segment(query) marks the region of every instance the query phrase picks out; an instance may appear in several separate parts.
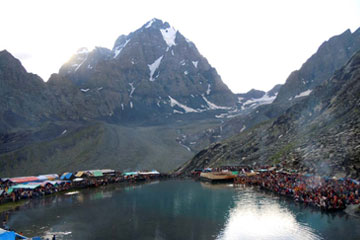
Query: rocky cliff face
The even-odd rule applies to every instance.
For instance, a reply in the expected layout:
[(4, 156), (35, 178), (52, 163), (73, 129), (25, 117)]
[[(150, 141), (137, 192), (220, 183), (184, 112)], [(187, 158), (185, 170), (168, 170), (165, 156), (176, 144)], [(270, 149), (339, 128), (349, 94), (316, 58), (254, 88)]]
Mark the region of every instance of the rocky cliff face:
[(182, 167), (180, 171), (187, 172), (197, 167), (214, 166), (230, 164), (278, 164), (287, 169), (296, 169), (300, 171), (314, 173), (329, 176), (347, 177), (359, 178), (360, 160), (360, 123), (359, 119), (360, 107), (360, 97), (358, 93), (360, 89), (360, 51), (350, 59), (350, 61), (330, 78), (314, 89), (309, 95), (304, 97), (294, 105), (289, 108), (281, 115), (273, 121), (266, 121), (224, 142), (213, 144), (200, 152), (190, 161)]
[(274, 103), (293, 101), (307, 95), (317, 86), (332, 76), (334, 72), (343, 66), (350, 58), (353, 54), (360, 50), (360, 28), (353, 33), (349, 30), (347, 30), (343, 33), (337, 36), (331, 38), (320, 46), (317, 52), (306, 61), (299, 70), (292, 72), (281, 89)]
[[(262, 92), (256, 91), (249, 91), (254, 96), (250, 99), (246, 98), (247, 94), (238, 95), (239, 100), (238, 104), (238, 108), (244, 110), (230, 116), (235, 116), (226, 121), (220, 126), (205, 133), (201, 136), (196, 137), (212, 142), (227, 138), (251, 128), (265, 121), (270, 121), (278, 117), (286, 111), (291, 106), (310, 94), (314, 89), (333, 75), (335, 71), (342, 67), (351, 57), (356, 51), (360, 50), (360, 28), (353, 33), (348, 30), (341, 34), (331, 38), (320, 46), (317, 52), (313, 55), (304, 63), (300, 69), (291, 73), (283, 86), (275, 86), (273, 90), (259, 98), (255, 98), (255, 96), (261, 96)], [(225, 118), (230, 115), (223, 115)]]
[(72, 80), (85, 95), (91, 95), (98, 93), (110, 110), (111, 118), (119, 120), (143, 120), (155, 119), (160, 116), (166, 118), (176, 115), (199, 113), (207, 113), (214, 110), (225, 111), (235, 107), (237, 98), (222, 81), (216, 71), (198, 51), (195, 45), (174, 28), (167, 23), (157, 19), (153, 19), (137, 30), (127, 35), (122, 35), (116, 40), (112, 50), (97, 48), (91, 52), (81, 49), (60, 69), (59, 74)]

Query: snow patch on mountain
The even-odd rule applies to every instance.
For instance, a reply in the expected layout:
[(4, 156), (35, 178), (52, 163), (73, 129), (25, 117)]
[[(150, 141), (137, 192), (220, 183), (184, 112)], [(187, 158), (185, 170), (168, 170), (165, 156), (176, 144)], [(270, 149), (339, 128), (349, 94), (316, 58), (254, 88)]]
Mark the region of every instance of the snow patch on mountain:
[(153, 19), (149, 21), (145, 27), (146, 29), (151, 27), (152, 25), (152, 24), (157, 20)]
[(156, 78), (157, 77), (153, 78), (153, 75), (157, 69), (160, 65), (161, 61), (163, 57), (162, 55), (161, 57), (160, 57), (151, 64), (148, 65), (150, 72), (150, 76), (149, 80), (152, 81), (154, 81)]
[(307, 90), (303, 92), (302, 92), (294, 97), (294, 99), (307, 96), (311, 94), (310, 93), (313, 91), (309, 89), (310, 90)]
[(199, 111), (185, 105), (180, 103), (176, 100), (170, 96), (168, 96), (170, 100), (170, 106), (172, 107), (177, 106), (181, 108), (185, 111), (185, 113), (195, 112), (199, 112)]
[(209, 83), (208, 86), (206, 93), (208, 96), (211, 92), (211, 85)]
[(85, 93), (89, 91), (91, 89), (88, 88), (86, 89), (80, 89), (81, 91)]
[(203, 93), (201, 96), (208, 106), (210, 110), (229, 110), (232, 108), (230, 107), (219, 106), (209, 101), (204, 95)]
[(243, 132), (246, 128), (245, 124), (241, 129), (240, 132)]
[(270, 104), (274, 101), (277, 95), (276, 93), (274, 96), (269, 96), (267, 92), (263, 97), (254, 99), (253, 98), (246, 101), (243, 105), (244, 106), (252, 107), (255, 106)]
[(245, 99), (243, 97), (238, 97), (238, 103), (240, 103)]
[(198, 65), (198, 61), (192, 61), (193, 64), (196, 69)]
[(131, 98), (133, 94), (133, 93), (135, 90), (135, 88), (133, 84), (135, 83), (132, 83), (134, 82), (130, 83), (129, 84), (131, 88), (131, 90), (129, 96)]
[(128, 43), (130, 40), (129, 38), (128, 40), (127, 40), (122, 44), (121, 44), (115, 48), (114, 57), (112, 58), (115, 58), (120, 54), (123, 49)]
[(162, 35), (164, 40), (168, 46), (169, 47), (175, 46), (177, 44), (175, 43), (177, 31), (175, 28), (171, 27), (164, 29), (160, 29)]

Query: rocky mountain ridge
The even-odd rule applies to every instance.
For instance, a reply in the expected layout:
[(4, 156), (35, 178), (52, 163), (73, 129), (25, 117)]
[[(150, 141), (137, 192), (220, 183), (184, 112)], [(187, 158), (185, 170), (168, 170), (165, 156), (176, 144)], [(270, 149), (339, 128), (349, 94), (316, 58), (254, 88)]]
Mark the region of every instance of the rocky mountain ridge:
[(104, 98), (109, 97), (105, 100), (111, 111), (111, 117), (120, 121), (141, 119), (149, 121), (162, 114), (162, 118), (180, 114), (197, 113), (207, 113), (213, 111), (223, 112), (236, 107), (237, 98), (222, 81), (216, 71), (198, 51), (195, 45), (174, 28), (167, 23), (157, 19), (153, 19), (129, 35), (122, 35), (116, 40), (112, 50), (97, 48), (91, 52), (81, 49), (69, 61), (61, 67), (59, 74), (73, 81), (85, 95), (90, 95), (94, 92), (99, 92), (100, 96)]
[[(274, 87), (278, 93), (276, 97), (272, 97), (268, 104), (250, 106), (254, 102), (262, 102), (256, 99), (248, 101), (249, 105), (245, 104), (248, 108), (242, 112), (243, 114), (238, 114), (227, 121), (224, 121), (221, 126), (215, 128), (207, 131), (200, 136), (189, 137), (188, 139), (196, 138), (211, 143), (222, 140), (235, 135), (253, 127), (265, 121), (270, 121), (278, 117), (282, 114), (290, 107), (300, 101), (307, 96), (318, 86), (331, 77), (334, 72), (343, 66), (351, 57), (355, 53), (360, 50), (360, 28), (352, 33), (348, 30), (341, 34), (333, 37), (323, 43), (315, 53), (304, 63), (300, 69), (291, 73), (287, 79), (284, 85)], [(254, 91), (257, 95), (263, 93)], [(270, 99), (265, 97), (265, 100)]]
[(181, 168), (180, 172), (188, 172), (195, 168), (221, 165), (244, 164), (277, 164), (286, 169), (295, 169), (301, 172), (318, 174), (328, 176), (360, 178), (360, 166), (360, 124), (359, 120), (360, 100), (359, 91), (360, 85), (360, 51), (350, 59), (348, 63), (327, 80), (313, 90), (309, 95), (305, 96), (273, 121), (266, 121), (227, 140), (213, 144), (201, 151), (190, 161)]

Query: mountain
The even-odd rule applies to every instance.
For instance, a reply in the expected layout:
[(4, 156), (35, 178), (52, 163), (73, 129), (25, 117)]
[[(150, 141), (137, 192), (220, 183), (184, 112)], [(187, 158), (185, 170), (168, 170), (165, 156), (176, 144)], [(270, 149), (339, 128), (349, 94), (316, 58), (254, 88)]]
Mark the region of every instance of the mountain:
[(183, 163), (206, 145), (202, 144), (195, 146), (185, 144), (186, 136), (219, 125), (220, 121), (214, 116), (236, 108), (237, 97), (225, 85), (216, 71), (198, 51), (193, 43), (188, 40), (167, 23), (154, 18), (135, 32), (118, 37), (112, 50), (98, 47), (91, 51), (82, 48), (65, 64), (60, 69), (59, 74), (53, 74), (46, 83), (38, 76), (27, 72), (20, 62), (6, 51), (0, 52), (0, 117), (0, 174), (4, 176), (27, 175), (51, 172), (72, 171), (91, 168), (144, 169), (156, 168), (162, 171), (167, 171)]
[(201, 167), (234, 164), (279, 164), (285, 169), (294, 169), (304, 172), (330, 176), (359, 178), (360, 160), (360, 98), (359, 94), (360, 88), (360, 50), (339, 70), (331, 77), (315, 88), (308, 96), (304, 96), (295, 104), (290, 107), (282, 114), (272, 121), (266, 121), (225, 141), (213, 144), (201, 151), (190, 161), (181, 168), (181, 172), (188, 172), (195, 168)]
[(113, 49), (96, 48), (90, 52), (83, 48), (78, 51), (70, 60), (60, 68), (59, 75), (72, 81), (91, 99), (95, 93), (104, 100), (111, 110), (113, 120), (123, 122), (130, 121), (161, 121), (175, 115), (201, 113), (205, 115), (211, 111), (223, 112), (235, 107), (237, 98), (222, 81), (217, 72), (199, 52), (194, 43), (185, 38), (181, 33), (167, 23), (157, 19), (153, 19), (137, 30), (127, 35), (121, 35), (115, 42)]
[(238, 109), (242, 110), (235, 113), (220, 115), (226, 118), (230, 115), (229, 121), (225, 121), (219, 126), (203, 133), (187, 137), (191, 141), (198, 139), (211, 143), (228, 138), (265, 121), (270, 121), (278, 117), (282, 114), (290, 107), (308, 95), (318, 86), (331, 77), (334, 72), (344, 65), (351, 57), (355, 52), (360, 50), (360, 28), (353, 33), (348, 30), (341, 34), (333, 37), (323, 43), (315, 53), (304, 63), (300, 69), (291, 73), (283, 86), (277, 85), (265, 95), (260, 98), (253, 98), (256, 96), (261, 96), (262, 92), (254, 90), (249, 93), (254, 95), (252, 99), (241, 99), (247, 94), (239, 96), (239, 105)]
[(274, 103), (285, 101), (292, 101), (307, 95), (317, 86), (327, 79), (331, 77), (333, 73), (344, 65), (350, 58), (354, 54), (360, 49), (360, 27), (353, 34), (349, 29), (337, 36), (331, 38), (320, 46), (316, 53), (305, 62), (300, 69), (291, 73), (283, 87), (281, 88), (277, 97)]

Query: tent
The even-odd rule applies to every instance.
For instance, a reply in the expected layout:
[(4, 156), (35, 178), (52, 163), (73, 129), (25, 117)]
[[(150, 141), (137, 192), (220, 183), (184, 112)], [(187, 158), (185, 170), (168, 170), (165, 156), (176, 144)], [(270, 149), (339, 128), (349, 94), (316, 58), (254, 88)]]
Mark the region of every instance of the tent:
[(70, 180), (73, 176), (73, 174), (68, 172), (65, 172), (65, 174), (64, 172), (60, 178), (62, 180)]
[(92, 175), (95, 177), (102, 177), (103, 175), (103, 173), (99, 170), (93, 170), (95, 171), (91, 171)]
[(352, 182), (358, 185), (360, 184), (360, 182), (354, 179), (350, 179)]
[(86, 176), (86, 172), (84, 171), (78, 171), (75, 175), (75, 177), (79, 177), (80, 178), (84, 176), (85, 174)]
[(84, 180), (83, 178), (77, 178), (73, 179), (73, 182), (80, 182)]
[(111, 175), (115, 174), (115, 170), (109, 169), (101, 169), (100, 171), (105, 175)]
[(146, 172), (138, 172), (138, 174), (143, 175), (159, 175), (160, 173), (158, 171), (154, 170)]
[(124, 176), (137, 175), (138, 175), (138, 172), (127, 172), (123, 174)]
[(28, 176), (26, 177), (22, 177), (10, 178), (9, 181), (13, 183), (19, 184), (21, 183), (36, 182), (41, 181), (38, 177), (32, 176)]
[(40, 182), (39, 184), (20, 184), (10, 187), (13, 189), (35, 189), (41, 186)]
[(59, 178), (59, 175), (57, 174), (47, 174), (45, 175), (39, 175), (38, 178), (43, 181), (50, 180), (54, 180)]
[(15, 240), (15, 232), (11, 231), (7, 231), (5, 230), (0, 228), (0, 239), (3, 240)]

